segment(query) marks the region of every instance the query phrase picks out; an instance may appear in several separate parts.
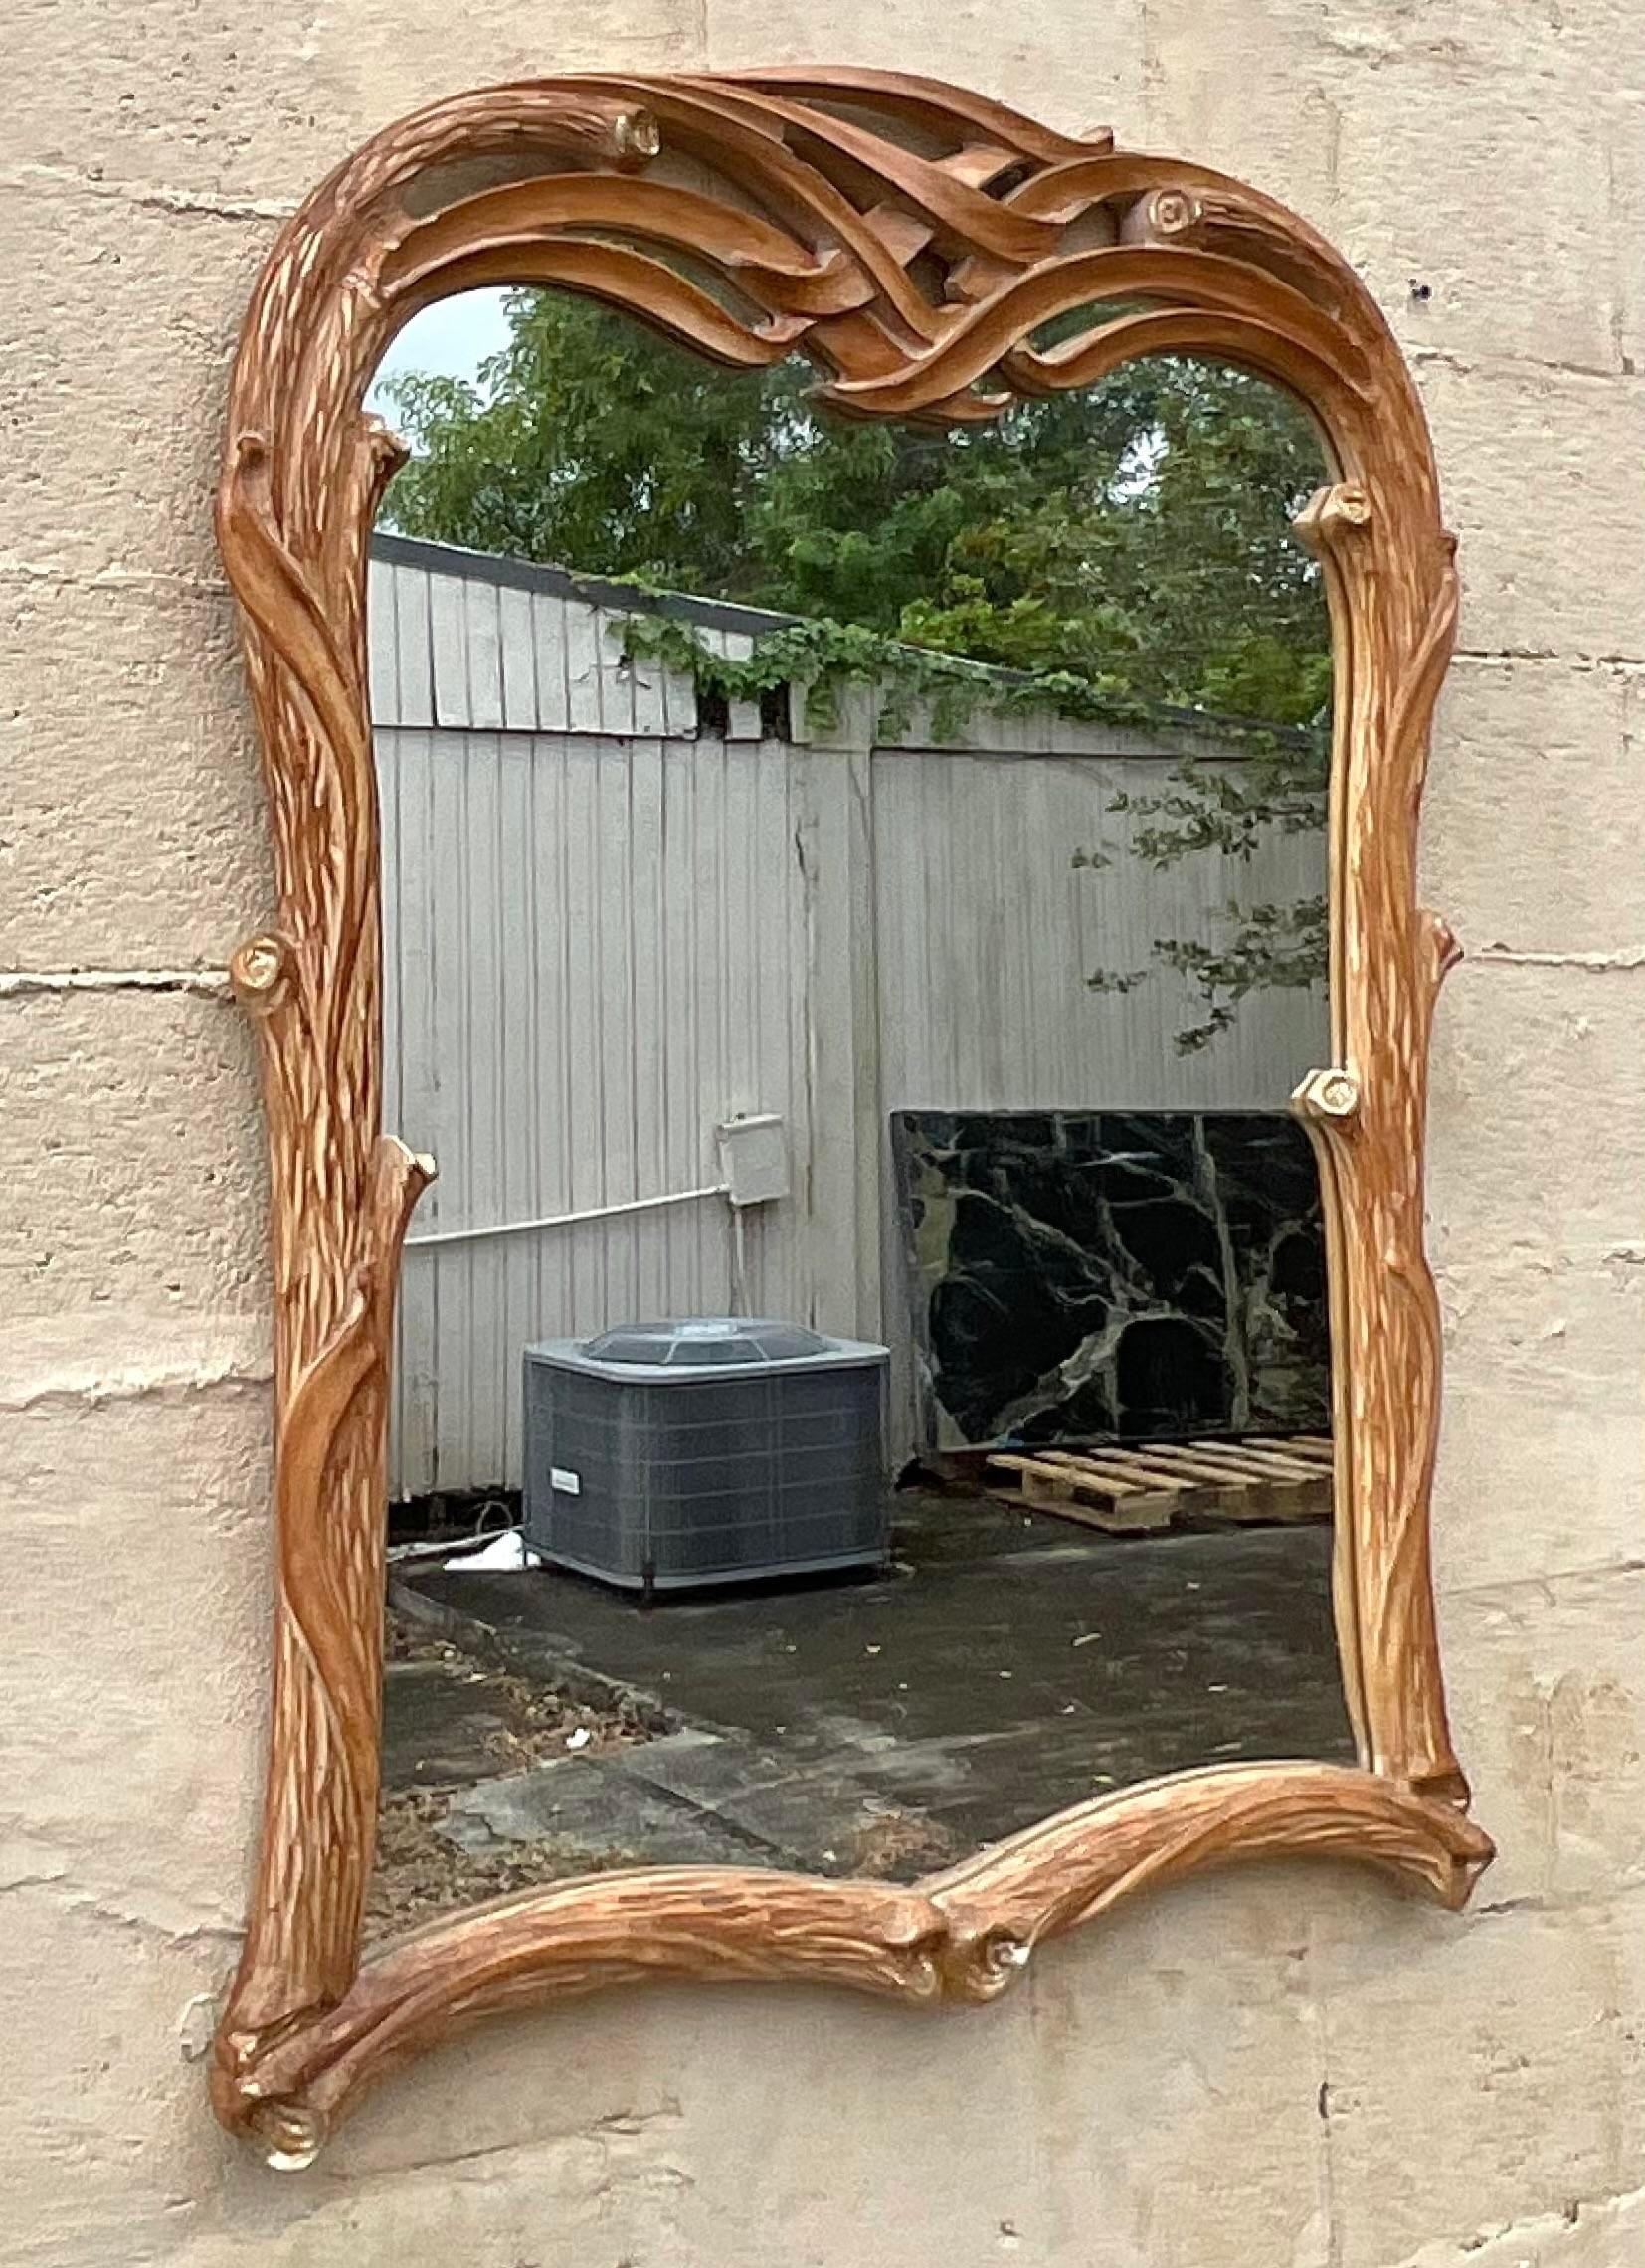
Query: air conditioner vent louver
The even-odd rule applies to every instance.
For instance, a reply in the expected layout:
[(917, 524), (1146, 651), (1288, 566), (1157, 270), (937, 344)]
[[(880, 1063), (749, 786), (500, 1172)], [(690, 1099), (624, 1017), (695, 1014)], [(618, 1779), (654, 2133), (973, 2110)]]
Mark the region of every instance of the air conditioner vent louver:
[(879, 1346), (828, 1338), (792, 1323), (743, 1317), (627, 1324), (587, 1342), (551, 1342), (527, 1349), (524, 1367), (525, 1525), (528, 1542), (549, 1561), (624, 1587), (649, 1590), (743, 1581), (881, 1561), (889, 1545), (882, 1417), (887, 1350)]

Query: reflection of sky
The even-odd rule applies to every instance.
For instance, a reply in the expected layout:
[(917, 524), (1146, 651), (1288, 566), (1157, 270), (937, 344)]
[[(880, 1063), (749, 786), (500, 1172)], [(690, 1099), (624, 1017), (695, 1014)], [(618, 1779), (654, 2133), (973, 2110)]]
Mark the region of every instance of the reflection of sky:
[(413, 371), (473, 380), (481, 362), (507, 343), (508, 329), (503, 313), (503, 291), (491, 289), (466, 293), (434, 303), (411, 320), (390, 345), (367, 394), (367, 407), (385, 409), (377, 391), (383, 380)]

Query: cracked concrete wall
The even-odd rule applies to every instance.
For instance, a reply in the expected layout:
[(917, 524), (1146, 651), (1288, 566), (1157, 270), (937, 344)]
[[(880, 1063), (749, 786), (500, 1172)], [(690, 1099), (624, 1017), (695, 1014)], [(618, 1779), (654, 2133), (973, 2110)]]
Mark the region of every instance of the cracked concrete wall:
[[(0, 370), (0, 722), (8, 783), (0, 835), (0, 1266), (4, 1266), (0, 2069), (7, 2261), (210, 2268), (451, 2259), (481, 2268), (934, 2268), (1002, 2260), (1098, 2268), (1620, 2268), (1645, 2258), (1645, 1435), (1640, 1424), (1645, 1174), (1645, 827), (1638, 736), (1645, 677), (1645, 144), (1638, 0), (595, 0), (576, 10), (497, 0), (456, 22), (445, 0), (318, 0), (302, 10), (17, 0), (7, 20)], [(253, 1828), (267, 1653), (269, 1349), (260, 1133), (251, 1051), (219, 972), (270, 905), (260, 795), (208, 511), (234, 326), (279, 216), (361, 136), (452, 85), (581, 65), (692, 66), (821, 57), (940, 68), (1072, 126), (1111, 118), (1125, 141), (1191, 153), (1276, 191), (1346, 246), (1391, 312), (1425, 387), (1467, 581), (1461, 655), (1444, 702), (1428, 808), (1424, 885), (1472, 951), (1447, 990), (1435, 1039), (1431, 1205), (1450, 1361), (1434, 1517), (1445, 1638), (1459, 1738), (1503, 1857), (1463, 1921), (1404, 1906), (1355, 1874), (1281, 1869), (1191, 1884), (1046, 1955), (1016, 1998), (988, 2013), (924, 2019), (834, 1997), (677, 1992), (622, 1996), (476, 2035), (391, 2084), (308, 2177), (271, 2176), (217, 2136), (190, 2051), (231, 1960)]]

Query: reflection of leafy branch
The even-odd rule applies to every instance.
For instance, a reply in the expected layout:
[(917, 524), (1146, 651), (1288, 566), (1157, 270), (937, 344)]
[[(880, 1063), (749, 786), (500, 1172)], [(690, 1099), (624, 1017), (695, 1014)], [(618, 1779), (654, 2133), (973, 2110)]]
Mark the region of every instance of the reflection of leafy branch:
[[(1309, 989), (1319, 982), (1325, 970), (1328, 947), (1328, 905), (1324, 896), (1282, 904), (1228, 905), (1224, 917), (1235, 925), (1231, 935), (1217, 946), (1198, 940), (1157, 939), (1154, 948), (1160, 963), (1191, 979), (1209, 1011), (1204, 1022), (1179, 1032), (1174, 1042), (1180, 1055), (1199, 1052), (1235, 1022), (1238, 1003), (1254, 990)], [(1086, 980), (1096, 991), (1129, 992), (1147, 972), (1099, 972)]]
[(1189, 760), (1173, 771), (1165, 791), (1147, 795), (1115, 795), (1108, 808), (1143, 823), (1136, 829), (1131, 849), (1144, 860), (1160, 869), (1190, 853), (1208, 849), (1249, 859), (1268, 828), (1291, 834), (1319, 829), (1325, 823), (1330, 741), (1322, 730), (1247, 739), (1245, 760), (1236, 765)]
[[(1323, 829), (1326, 817), (1330, 741), (1322, 729), (1306, 735), (1273, 736), (1238, 766), (1188, 761), (1177, 768), (1164, 790), (1148, 795), (1115, 795), (1108, 809), (1137, 821), (1129, 852), (1159, 871), (1195, 852), (1209, 850), (1250, 861), (1269, 830), (1292, 834)], [(1208, 1008), (1206, 1020), (1175, 1035), (1179, 1054), (1198, 1053), (1235, 1023), (1239, 1002), (1256, 989), (1310, 989), (1324, 978), (1327, 961), (1327, 902), (1322, 896), (1284, 905), (1230, 903), (1223, 911), (1233, 933), (1217, 946), (1200, 940), (1157, 939), (1153, 948), (1160, 964), (1191, 979)], [(1085, 980), (1092, 991), (1129, 993), (1146, 973), (1097, 970)], [(1079, 849), (1070, 861), (1077, 869), (1112, 865), (1112, 850)]]

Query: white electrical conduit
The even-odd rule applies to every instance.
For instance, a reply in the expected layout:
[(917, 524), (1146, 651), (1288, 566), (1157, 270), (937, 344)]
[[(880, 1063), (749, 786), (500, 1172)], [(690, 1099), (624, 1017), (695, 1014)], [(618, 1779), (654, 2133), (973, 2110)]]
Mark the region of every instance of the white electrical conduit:
[(578, 1225), (729, 1195), (729, 1184), (723, 1182), (691, 1190), (643, 1198), (564, 1214), (490, 1226), (442, 1231), (424, 1236), (407, 1238), (403, 1248), (409, 1251)]

